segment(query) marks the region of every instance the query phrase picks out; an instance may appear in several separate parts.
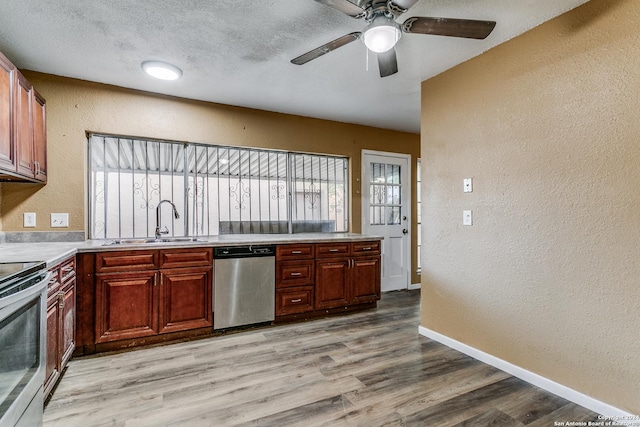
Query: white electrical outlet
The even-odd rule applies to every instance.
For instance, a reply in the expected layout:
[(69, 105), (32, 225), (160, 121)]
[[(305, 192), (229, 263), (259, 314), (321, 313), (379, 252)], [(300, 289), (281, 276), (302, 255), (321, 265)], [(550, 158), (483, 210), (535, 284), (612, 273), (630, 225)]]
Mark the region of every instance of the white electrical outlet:
[(463, 213), (463, 225), (467, 226), (471, 226), (472, 224), (472, 211), (470, 210), (464, 210)]
[(465, 178), (463, 181), (463, 191), (466, 193), (470, 193), (473, 191), (472, 186), (472, 178)]
[(26, 228), (31, 228), (36, 227), (36, 213), (32, 212), (25, 212), (23, 215), (23, 227)]
[(68, 213), (51, 213), (51, 226), (52, 228), (57, 227), (67, 227), (69, 226), (69, 222)]

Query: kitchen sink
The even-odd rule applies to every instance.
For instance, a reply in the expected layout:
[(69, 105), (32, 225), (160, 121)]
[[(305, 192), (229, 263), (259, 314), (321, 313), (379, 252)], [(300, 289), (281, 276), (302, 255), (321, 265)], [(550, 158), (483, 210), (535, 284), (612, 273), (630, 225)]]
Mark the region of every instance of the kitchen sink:
[(103, 244), (103, 246), (117, 245), (134, 244), (149, 244), (168, 243), (203, 242), (207, 242), (207, 240), (205, 239), (193, 237), (171, 237), (173, 238), (149, 239), (144, 238), (136, 239), (119, 239), (110, 241)]

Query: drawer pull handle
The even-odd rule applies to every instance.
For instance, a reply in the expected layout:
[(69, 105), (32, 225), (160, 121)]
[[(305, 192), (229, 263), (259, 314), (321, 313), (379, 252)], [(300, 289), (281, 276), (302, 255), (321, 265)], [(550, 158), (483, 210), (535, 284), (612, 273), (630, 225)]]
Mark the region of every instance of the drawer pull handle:
[(291, 303), (298, 303), (303, 301), (300, 299), (293, 299), (292, 298)]
[(363, 247), (362, 250), (364, 251), (368, 251), (372, 249), (371, 247)]
[(299, 272), (293, 272), (289, 274), (292, 276), (300, 276), (303, 274)]
[(290, 254), (300, 254), (303, 252), (299, 250), (295, 250), (290, 252), (292, 253)]
[(340, 250), (338, 249), (334, 249), (336, 248), (332, 249), (329, 249), (329, 252), (337, 252)]

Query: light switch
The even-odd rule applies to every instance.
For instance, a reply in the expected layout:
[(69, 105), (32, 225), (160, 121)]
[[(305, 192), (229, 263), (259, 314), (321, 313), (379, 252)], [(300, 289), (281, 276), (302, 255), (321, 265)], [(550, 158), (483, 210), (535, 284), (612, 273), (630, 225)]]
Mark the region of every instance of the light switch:
[(26, 228), (31, 228), (36, 227), (36, 213), (32, 212), (25, 212), (23, 215), (23, 227)]
[(463, 181), (463, 189), (465, 193), (469, 193), (473, 191), (472, 186), (472, 178), (465, 178)]
[(467, 226), (471, 226), (472, 224), (472, 211), (470, 210), (464, 210), (463, 213), (463, 225)]
[(68, 227), (69, 225), (68, 213), (51, 213), (51, 226), (52, 228), (57, 227)]

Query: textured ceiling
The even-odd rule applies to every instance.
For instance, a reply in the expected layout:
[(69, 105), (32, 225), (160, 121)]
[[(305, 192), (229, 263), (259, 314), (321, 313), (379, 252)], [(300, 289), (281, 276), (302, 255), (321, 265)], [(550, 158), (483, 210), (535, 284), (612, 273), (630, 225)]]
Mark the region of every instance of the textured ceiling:
[[(496, 29), (483, 41), (405, 33), (397, 46), (399, 73), (380, 79), (375, 55), (369, 55), (368, 68), (366, 47), (357, 41), (301, 66), (290, 64), (292, 58), (350, 32), (362, 30), (366, 24), (312, 0), (112, 0), (4, 1), (0, 8), (0, 50), (20, 68), (182, 97), (419, 133), (420, 127), (420, 82), (485, 51), (585, 2), (580, 0), (421, 0), (400, 18), (399, 23), (412, 16), (428, 16), (488, 20), (497, 21)], [(183, 79), (172, 82), (157, 81), (145, 75), (139, 65), (146, 60), (160, 60), (174, 64), (184, 71)]]

